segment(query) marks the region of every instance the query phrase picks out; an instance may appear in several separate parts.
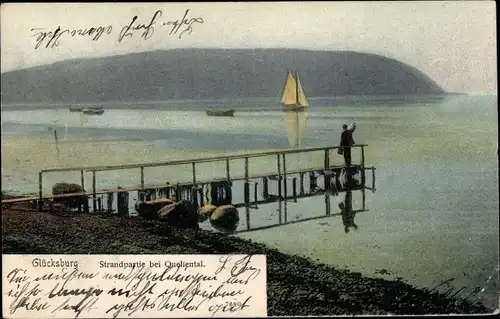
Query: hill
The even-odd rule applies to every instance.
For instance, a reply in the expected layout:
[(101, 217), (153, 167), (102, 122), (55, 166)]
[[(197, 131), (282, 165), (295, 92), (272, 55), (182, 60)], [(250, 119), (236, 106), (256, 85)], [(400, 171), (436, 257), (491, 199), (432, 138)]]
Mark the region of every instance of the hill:
[(280, 97), (287, 68), (299, 71), (307, 96), (389, 95), (442, 94), (443, 90), (430, 78), (415, 68), (395, 60), (372, 54), (349, 52), (296, 50), (288, 49), (177, 49), (164, 51), (156, 51), (97, 58), (68, 60), (46, 65), (3, 73), (1, 77), (1, 95), (3, 103), (36, 102), (81, 102), (130, 101), (184, 99), (206, 99), (252, 97)]

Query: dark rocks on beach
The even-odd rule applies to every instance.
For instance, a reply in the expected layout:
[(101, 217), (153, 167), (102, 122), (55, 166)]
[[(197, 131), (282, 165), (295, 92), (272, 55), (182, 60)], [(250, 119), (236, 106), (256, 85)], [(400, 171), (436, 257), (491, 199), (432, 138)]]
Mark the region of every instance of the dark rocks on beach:
[(284, 254), (260, 244), (233, 236), (205, 231), (201, 229), (179, 229), (161, 221), (146, 221), (139, 218), (124, 218), (114, 215), (96, 215), (86, 214), (63, 217), (26, 209), (20, 210), (17, 204), (11, 208), (2, 210), (2, 253), (61, 254), (249, 254), (267, 254), (267, 278), (268, 316), (313, 315), (394, 314), (434, 314), (491, 313), (492, 311), (480, 305), (447, 297), (439, 293), (413, 287), (403, 282), (380, 279), (365, 278), (361, 274), (316, 263), (307, 258)]
[(173, 204), (173, 200), (166, 198), (160, 198), (155, 200), (145, 201), (137, 201), (135, 207), (136, 210), (139, 215), (146, 220), (153, 220), (158, 219), (158, 211), (164, 207), (168, 205)]
[(198, 218), (199, 222), (203, 222), (207, 220), (213, 213), (217, 208), (217, 206), (211, 204), (207, 204), (199, 208), (198, 213)]
[(189, 201), (185, 200), (181, 200), (181, 201), (167, 205), (160, 209), (157, 214), (159, 219), (167, 222), (171, 225), (178, 228), (198, 229), (198, 217), (197, 208), (194, 204)]
[[(53, 185), (52, 190), (52, 195), (59, 195), (75, 193), (85, 193), (85, 189), (80, 185), (71, 183), (61, 182)], [(71, 208), (77, 208), (79, 204), (85, 200), (86, 196), (76, 196), (73, 197), (54, 198), (54, 202), (64, 204)]]
[(53, 185), (52, 189), (52, 193), (55, 195), (64, 194), (77, 193), (81, 192), (85, 192), (84, 188), (80, 185), (71, 183), (61, 182)]
[(148, 201), (138, 201), (135, 206), (135, 209), (142, 218), (147, 221), (158, 220), (166, 222), (172, 226), (179, 228), (198, 229), (198, 215), (197, 210), (193, 203), (185, 200), (174, 203), (173, 200), (166, 198), (160, 198)]
[(234, 206), (230, 205), (223, 205), (216, 208), (210, 217), (210, 222), (213, 227), (217, 229), (222, 231), (229, 232), (236, 230), (239, 223), (239, 215), (238, 211)]

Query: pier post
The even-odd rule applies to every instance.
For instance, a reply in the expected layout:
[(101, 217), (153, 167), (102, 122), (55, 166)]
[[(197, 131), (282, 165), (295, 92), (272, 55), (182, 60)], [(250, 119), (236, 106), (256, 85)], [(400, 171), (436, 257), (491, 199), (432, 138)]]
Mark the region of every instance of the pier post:
[(43, 189), (42, 182), (43, 184), (43, 179), (42, 174), (44, 173), (40, 171), (39, 174), (39, 196), (38, 207), (39, 211), (42, 211), (43, 205)]
[(196, 186), (196, 173), (195, 162), (192, 162), (192, 174), (193, 186)]
[(287, 221), (287, 211), (288, 213), (287, 206), (287, 202), (285, 199), (284, 204), (284, 222), (286, 225)]
[[(79, 201), (78, 208), (78, 212), (81, 213), (83, 209), (83, 211), (85, 211), (84, 207), (81, 206), (84, 206), (85, 201), (87, 201), (87, 195), (82, 195), (82, 196)], [(80, 170), (81, 184), (82, 190), (86, 193), (84, 181), (84, 170)]]
[(83, 190), (85, 190), (84, 179), (84, 171), (82, 170), (80, 170), (81, 182), (81, 186)]
[(281, 196), (278, 200), (278, 205), (279, 221), (280, 226), (283, 223), (282, 218), (282, 203)]
[(229, 183), (231, 182), (230, 173), (230, 162), (229, 157), (226, 157), (226, 172), (227, 182)]
[(295, 176), (292, 181), (293, 181), (292, 187), (293, 195), (293, 199), (294, 203), (297, 203), (297, 179)]
[(198, 189), (200, 200), (200, 207), (203, 206), (204, 206), (204, 200), (203, 189), (204, 185), (202, 183)]
[(196, 186), (193, 186), (191, 190), (191, 197), (192, 197), (191, 199), (193, 204), (197, 207), (198, 207), (198, 190)]
[(107, 209), (108, 213), (111, 213), (113, 210), (113, 206), (114, 194), (111, 192), (107, 194)]
[[(277, 154), (277, 162), (278, 182), (278, 196), (281, 200), (282, 196), (281, 179), (281, 167), (280, 158), (280, 154)], [(281, 215), (280, 213), (280, 217), (281, 219)]]
[(323, 173), (324, 179), (324, 187), (325, 191), (329, 189), (330, 188), (331, 178), (331, 174), (328, 174), (328, 171), (330, 168), (329, 149), (326, 149), (325, 151), (324, 166), (324, 175)]
[(366, 208), (366, 190), (364, 186), (362, 189), (362, 206), (363, 212)]
[(316, 191), (317, 187), (317, 177), (316, 177), (314, 172), (309, 172), (310, 186), (310, 193), (314, 193)]
[(96, 172), (94, 171), (92, 171), (93, 177), (92, 183), (93, 201), (93, 211), (95, 214), (96, 210), (96, 177)]
[(198, 198), (197, 194), (198, 194), (197, 190), (196, 181), (196, 169), (195, 162), (192, 162), (192, 177), (193, 185), (191, 189), (191, 199), (192, 203), (196, 206), (198, 206)]
[(97, 199), (97, 203), (98, 211), (100, 214), (102, 211), (102, 197), (98, 197)]
[(330, 165), (329, 156), (330, 151), (329, 149), (325, 149), (324, 152), (324, 164), (325, 170), (329, 169)]
[(141, 188), (144, 189), (144, 167), (140, 167), (140, 176)]
[[(117, 196), (117, 210), (119, 215), (122, 216), (128, 216), (129, 212), (129, 193), (124, 191), (118, 191)], [(120, 187), (118, 187), (118, 189), (123, 189)]]
[(83, 212), (87, 214), (88, 212), (89, 214), (89, 200), (88, 196), (86, 196), (84, 197), (83, 206)]
[(364, 150), (364, 146), (361, 146), (361, 176), (363, 188), (365, 187), (366, 178), (365, 173), (365, 163)]
[(364, 146), (361, 146), (361, 171), (362, 191), (362, 209), (365, 210), (366, 206), (366, 184), (365, 165)]
[(372, 167), (372, 192), (375, 192), (375, 169), (376, 168)]
[(249, 179), (249, 168), (248, 157), (245, 157), (245, 187), (244, 185), (245, 193), (244, 195), (245, 199), (246, 221), (247, 225), (247, 229), (250, 230), (250, 213), (249, 202), (250, 198)]
[(182, 197), (181, 193), (181, 189), (179, 184), (176, 185), (175, 194), (175, 201), (178, 202), (183, 198), (180, 197)]
[(300, 195), (304, 195), (305, 194), (304, 185), (304, 173), (300, 173), (299, 175), (300, 181), (299, 179), (300, 187)]
[(286, 156), (284, 152), (283, 155), (283, 175), (284, 199), (284, 219), (285, 225), (287, 222), (287, 194), (288, 196), (287, 187), (287, 181), (286, 162)]
[(254, 187), (254, 203), (257, 203), (258, 199), (258, 182), (255, 182)]
[(284, 187), (283, 194), (286, 202), (287, 196), (287, 181), (286, 164), (286, 156), (283, 152), (282, 159), (283, 157), (283, 189)]
[(214, 205), (217, 203), (217, 187), (215, 183), (210, 183), (207, 188), (207, 203)]
[(331, 204), (330, 197), (329, 193), (325, 192), (325, 202), (326, 216), (329, 216), (331, 212)]
[(268, 179), (267, 177), (263, 177), (262, 179), (263, 185), (263, 194), (264, 200), (268, 199), (269, 198), (268, 185)]

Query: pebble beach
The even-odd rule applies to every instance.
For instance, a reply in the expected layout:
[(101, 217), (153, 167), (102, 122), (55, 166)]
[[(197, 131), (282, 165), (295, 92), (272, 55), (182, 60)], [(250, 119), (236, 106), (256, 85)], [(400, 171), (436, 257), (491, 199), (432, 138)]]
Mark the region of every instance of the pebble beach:
[(2, 253), (7, 254), (204, 254), (267, 254), (267, 266), (268, 316), (314, 315), (359, 315), (396, 314), (464, 314), (491, 313), (491, 310), (481, 305), (450, 297), (430, 289), (418, 289), (402, 281), (393, 281), (365, 277), (360, 273), (339, 269), (316, 262), (308, 258), (285, 254), (261, 244), (221, 233), (216, 233), (200, 229), (195, 230), (177, 229), (157, 221), (147, 221), (137, 218), (125, 218), (114, 215), (77, 214), (55, 209), (52, 213), (38, 211), (27, 204), (17, 204), (2, 208), (2, 222), (3, 228)]

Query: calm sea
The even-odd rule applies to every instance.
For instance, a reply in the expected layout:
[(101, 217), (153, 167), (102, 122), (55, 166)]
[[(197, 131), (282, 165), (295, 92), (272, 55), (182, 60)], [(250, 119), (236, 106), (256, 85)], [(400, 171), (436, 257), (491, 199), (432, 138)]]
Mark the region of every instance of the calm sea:
[[(288, 225), (237, 235), (265, 243), (286, 253), (296, 253), (371, 276), (400, 277), (419, 287), (433, 287), (451, 278), (451, 282), (437, 288), (443, 291), (453, 288), (459, 295), (482, 301), (491, 306), (498, 303), (499, 280), (498, 145), (497, 96), (455, 96), (439, 101), (414, 102), (389, 101), (345, 103), (326, 99), (313, 99), (302, 128), (301, 147), (338, 145), (342, 123), (357, 122), (357, 127), (354, 137), (357, 143), (369, 144), (366, 150), (367, 164), (376, 166), (376, 193), (367, 193), (366, 204), (368, 211), (356, 215), (357, 232), (344, 233), (340, 216)], [(67, 105), (48, 106), (22, 111), (2, 108), (2, 189), (23, 192), (37, 192), (38, 170), (58, 166), (101, 165), (160, 161), (242, 151), (288, 148), (295, 138), (276, 101), (267, 99), (224, 101), (192, 101), (104, 104), (107, 109), (103, 116), (86, 116), (68, 111)], [(324, 214), (324, 198), (320, 196), (287, 204), (289, 221)], [(139, 173), (121, 171), (99, 175), (99, 186), (137, 186)], [(165, 168), (146, 171), (146, 177), (150, 183), (179, 176), (189, 181), (189, 167), (177, 169)], [(253, 227), (276, 222), (278, 205), (270, 204), (251, 211)], [(320, 153), (287, 158), (289, 166), (320, 165), (324, 162)], [(210, 106), (234, 107), (237, 111), (234, 118), (206, 117), (204, 109)], [(250, 171), (275, 171), (275, 159), (251, 160)], [(213, 177), (218, 174), (208, 167), (199, 171), (200, 176)], [(50, 183), (63, 177), (55, 176), (49, 179), (43, 191), (50, 191)], [(336, 210), (342, 196), (333, 198), (332, 211)], [(236, 163), (234, 169), (240, 171), (243, 163)], [(360, 205), (360, 196), (355, 195), (355, 204)], [(58, 146), (54, 141), (54, 130), (58, 136)], [(377, 274), (382, 268), (391, 274)], [(222, 173), (224, 167), (216, 167)]]

